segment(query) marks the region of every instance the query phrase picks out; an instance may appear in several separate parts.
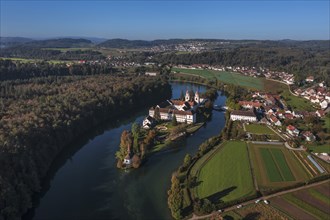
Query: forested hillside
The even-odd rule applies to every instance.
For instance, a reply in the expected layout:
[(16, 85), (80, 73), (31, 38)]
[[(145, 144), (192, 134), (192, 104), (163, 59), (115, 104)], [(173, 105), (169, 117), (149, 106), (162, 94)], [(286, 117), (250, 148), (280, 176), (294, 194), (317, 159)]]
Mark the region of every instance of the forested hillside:
[(56, 157), (72, 141), (96, 125), (107, 120), (130, 114), (138, 108), (147, 104), (152, 104), (171, 96), (171, 87), (166, 81), (157, 77), (116, 77), (108, 75), (98, 75), (96, 76), (53, 76), (11, 81), (4, 81), (0, 83), (0, 88), (4, 88), (0, 94), (0, 202), (0, 219), (17, 219), (32, 206), (32, 195), (40, 190), (42, 179), (47, 173), (49, 168)]
[(96, 65), (80, 64), (72, 64), (68, 66), (65, 64), (54, 64), (46, 62), (39, 62), (35, 63), (25, 62), (27, 63), (19, 62), (14, 62), (10, 60), (4, 60), (0, 59), (0, 81), (9, 80), (23, 79), (27, 79), (35, 77), (55, 76), (78, 75), (94, 75), (114, 73), (115, 71), (109, 63), (104, 63)]
[(153, 61), (161, 63), (175, 64), (184, 64), (188, 65), (193, 64), (205, 64), (214, 65), (235, 66), (264, 67), (279, 71), (284, 71), (295, 74), (296, 81), (300, 81), (309, 75), (313, 75), (317, 78), (327, 81), (330, 85), (330, 54), (329, 47), (324, 46), (329, 44), (324, 44), (307, 48), (297, 47), (293, 48), (289, 47), (243, 47), (230, 50), (211, 51), (199, 53), (187, 53), (183, 54), (171, 53), (159, 53), (153, 57)]

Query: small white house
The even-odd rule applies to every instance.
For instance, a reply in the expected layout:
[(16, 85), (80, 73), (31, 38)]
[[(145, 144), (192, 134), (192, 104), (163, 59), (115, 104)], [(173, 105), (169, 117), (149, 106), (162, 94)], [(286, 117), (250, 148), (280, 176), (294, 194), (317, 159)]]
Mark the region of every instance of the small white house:
[(294, 136), (298, 136), (299, 135), (299, 131), (295, 126), (291, 125), (287, 126), (286, 130), (290, 135)]
[(315, 141), (315, 136), (309, 131), (305, 131), (303, 132), (302, 133), (303, 138), (304, 137), (306, 141), (310, 142)]
[(145, 75), (150, 76), (157, 76), (157, 73), (155, 72), (146, 72)]
[(320, 105), (322, 109), (326, 109), (328, 106), (328, 102), (325, 100), (323, 100), (320, 104)]
[(153, 127), (155, 125), (156, 121), (154, 118), (149, 115), (143, 120), (142, 127), (145, 129), (149, 129)]
[(132, 164), (132, 160), (130, 155), (128, 154), (124, 159), (123, 164), (127, 165), (131, 165)]

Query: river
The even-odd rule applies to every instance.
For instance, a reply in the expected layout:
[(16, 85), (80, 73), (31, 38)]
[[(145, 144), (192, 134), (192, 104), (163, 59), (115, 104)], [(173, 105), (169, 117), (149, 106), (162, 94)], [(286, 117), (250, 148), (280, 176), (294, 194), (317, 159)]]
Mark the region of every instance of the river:
[[(213, 136), (219, 134), (225, 123), (224, 112), (213, 111), (212, 118), (207, 124), (190, 137), (170, 148), (152, 155), (142, 167), (136, 170), (124, 171), (116, 168), (115, 152), (118, 150), (121, 132), (125, 129), (130, 129), (133, 122), (141, 123), (144, 117), (148, 112), (148, 107), (141, 112), (127, 116), (127, 119), (119, 121), (115, 124), (111, 123), (88, 137), (84, 137), (72, 146), (72, 150), (63, 155), (59, 160), (45, 187), (45, 191), (38, 200), (38, 205), (23, 219), (44, 220), (101, 220), (116, 219), (120, 220), (139, 219), (158, 219), (172, 219), (167, 204), (167, 191), (170, 186), (171, 173), (182, 163), (184, 156), (188, 153), (194, 155), (201, 143)], [(178, 98), (181, 92), (191, 88), (204, 92), (206, 88), (202, 86), (184, 83), (172, 83), (172, 98)], [(214, 103), (218, 105), (224, 105), (226, 97), (220, 95)]]

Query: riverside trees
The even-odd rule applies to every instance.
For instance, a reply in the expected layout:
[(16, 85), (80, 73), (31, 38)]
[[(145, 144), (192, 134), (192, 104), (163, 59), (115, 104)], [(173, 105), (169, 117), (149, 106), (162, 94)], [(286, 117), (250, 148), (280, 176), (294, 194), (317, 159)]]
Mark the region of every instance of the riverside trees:
[(96, 76), (64, 76), (36, 78), (31, 79), (0, 82), (0, 176), (0, 219), (17, 219), (32, 206), (31, 195), (41, 190), (41, 181), (46, 175), (55, 158), (69, 143), (92, 127), (105, 121), (105, 120), (129, 115), (139, 107), (156, 103), (169, 97), (171, 93), (171, 87), (167, 82), (157, 77), (115, 77), (108, 75), (100, 75)]

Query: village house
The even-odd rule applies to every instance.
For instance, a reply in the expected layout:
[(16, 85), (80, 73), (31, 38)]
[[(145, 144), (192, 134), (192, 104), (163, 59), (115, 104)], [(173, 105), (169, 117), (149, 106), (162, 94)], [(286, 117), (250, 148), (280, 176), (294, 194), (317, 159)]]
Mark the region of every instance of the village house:
[(309, 83), (311, 82), (314, 82), (314, 76), (309, 76), (304, 80)]
[(288, 125), (286, 128), (287, 133), (288, 133), (293, 136), (298, 136), (299, 135), (299, 131), (296, 127), (292, 125)]
[(310, 142), (315, 141), (315, 136), (309, 131), (305, 131), (303, 132), (302, 133), (303, 138), (304, 137), (306, 141)]
[(262, 103), (254, 101), (239, 101), (239, 105), (246, 109), (250, 109), (255, 108), (259, 109), (262, 105)]
[(316, 116), (320, 117), (324, 117), (325, 115), (325, 111), (321, 110), (318, 110), (315, 112)]
[(321, 109), (325, 110), (325, 108), (326, 110), (328, 106), (328, 102), (325, 100), (323, 100), (320, 104)]
[(272, 123), (277, 126), (281, 126), (282, 124), (279, 119), (272, 115), (271, 114), (270, 118), (269, 118)]
[(233, 121), (243, 121), (256, 122), (257, 120), (257, 118), (254, 112), (252, 111), (245, 111), (237, 110), (233, 110), (230, 115), (230, 119)]
[(145, 129), (149, 129), (153, 127), (155, 125), (156, 121), (154, 118), (149, 115), (143, 120), (142, 128), (143, 127)]
[(157, 76), (157, 73), (155, 72), (145, 72), (145, 75), (150, 76)]

